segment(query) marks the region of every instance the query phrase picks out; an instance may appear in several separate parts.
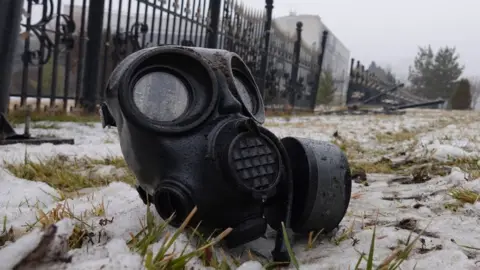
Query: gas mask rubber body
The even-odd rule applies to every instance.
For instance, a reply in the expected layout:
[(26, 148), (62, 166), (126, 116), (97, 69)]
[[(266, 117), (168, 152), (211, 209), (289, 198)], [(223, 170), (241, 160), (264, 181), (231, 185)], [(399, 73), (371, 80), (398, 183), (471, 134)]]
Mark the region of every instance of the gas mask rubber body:
[(264, 104), (257, 85), (249, 69), (237, 54), (223, 50), (165, 45), (141, 50), (127, 56), (115, 69), (111, 75), (106, 91), (106, 101), (100, 106), (103, 126), (117, 126), (122, 152), (127, 164), (137, 178), (137, 189), (144, 202), (151, 201), (163, 220), (172, 216), (171, 225), (179, 226), (195, 206), (198, 210), (191, 222), (201, 222), (202, 228), (209, 230), (233, 228), (226, 240), (228, 247), (235, 247), (264, 236), (268, 225), (277, 231), (276, 245), (272, 253), (274, 261), (285, 261), (289, 259), (284, 245), (281, 222), (294, 233), (305, 233), (322, 230), (327, 233), (337, 227), (344, 216), (350, 200), (351, 184), (349, 165), (343, 152), (335, 145), (327, 142), (291, 137), (280, 139), (267, 129), (261, 126), (265, 120)]

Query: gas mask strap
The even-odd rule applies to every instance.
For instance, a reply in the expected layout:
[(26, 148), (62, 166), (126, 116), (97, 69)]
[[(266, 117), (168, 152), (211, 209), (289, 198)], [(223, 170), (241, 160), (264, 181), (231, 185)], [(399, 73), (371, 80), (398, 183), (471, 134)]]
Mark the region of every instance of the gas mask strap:
[(102, 124), (102, 128), (109, 127), (116, 127), (116, 123), (109, 110), (107, 103), (103, 102), (100, 105), (100, 109), (99, 111)]
[(260, 131), (258, 126), (253, 119), (248, 119), (242, 123), (245, 128), (249, 131), (255, 133), (256, 135), (260, 134)]
[[(286, 175), (288, 191), (286, 209), (284, 221), (286, 232), (286, 236), (290, 238), (291, 234), (291, 220), (293, 204), (293, 175), (290, 166), (285, 166)], [(291, 259), (285, 244), (285, 240), (283, 232), (283, 228), (279, 228), (276, 233), (275, 246), (271, 253), (274, 261), (277, 262), (281, 262), (290, 263)], [(288, 158), (288, 154), (282, 143), (276, 142), (278, 148), (284, 160), (283, 159), (284, 164), (290, 164)]]

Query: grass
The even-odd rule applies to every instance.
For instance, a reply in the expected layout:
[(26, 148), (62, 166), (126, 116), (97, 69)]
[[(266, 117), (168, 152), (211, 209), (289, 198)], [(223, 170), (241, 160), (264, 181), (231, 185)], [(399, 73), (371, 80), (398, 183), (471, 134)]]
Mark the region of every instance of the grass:
[(299, 270), (299, 264), (294, 252), (293, 251), (288, 234), (286, 230), (286, 228), (283, 222), (281, 222), (283, 238), (284, 238), (286, 248), (288, 252), (289, 257), (291, 262), (296, 269)]
[(110, 165), (114, 166), (118, 168), (127, 168), (127, 165), (124, 158), (122, 157), (106, 157), (108, 158), (100, 159), (86, 159), (86, 160), (89, 164), (98, 165)]
[(457, 158), (453, 159), (453, 158), (445, 162), (444, 161), (444, 165), (458, 167), (464, 171), (469, 173), (471, 178), (476, 179), (476, 178), (480, 178), (480, 163), (479, 165), (480, 160), (478, 159), (466, 157), (464, 158)]
[[(236, 269), (228, 264), (226, 254), (221, 258), (214, 257), (213, 246), (216, 245), (230, 233), (232, 229), (228, 228), (215, 237), (212, 236), (199, 242), (200, 246), (191, 252), (170, 250), (174, 243), (182, 233), (186, 232), (190, 233), (189, 241), (192, 241), (194, 236), (199, 235), (197, 231), (198, 226), (191, 231), (187, 226), (195, 213), (196, 207), (178, 229), (173, 234), (169, 232), (169, 218), (164, 222), (157, 221), (147, 206), (147, 215), (141, 231), (132, 236), (128, 244), (131, 249), (145, 258), (145, 269), (184, 269), (186, 264), (195, 257), (201, 258), (203, 263), (216, 269)], [(122, 157), (111, 157), (103, 159), (72, 159), (59, 155), (45, 161), (33, 162), (26, 158), (24, 163), (20, 164), (6, 163), (6, 167), (16, 176), (27, 179), (45, 182), (62, 192), (70, 192), (87, 187), (103, 186), (113, 181), (122, 181), (133, 184), (133, 176), (117, 179), (110, 176), (101, 176), (93, 177), (80, 174), (80, 170), (91, 169), (99, 165), (110, 165), (120, 168), (126, 168), (126, 164)], [(62, 194), (60, 198), (54, 198), (59, 202), (54, 208), (47, 212), (43, 211), (37, 204), (37, 221), (31, 224), (26, 224), (26, 232), (30, 231), (36, 227), (45, 229), (65, 218), (76, 221), (71, 235), (67, 242), (70, 249), (81, 248), (87, 241), (93, 243), (94, 235), (100, 237), (101, 231), (95, 234), (95, 226), (86, 223), (87, 218), (93, 216), (107, 216), (104, 202), (93, 204), (90, 210), (78, 215), (74, 214), (65, 198)], [(151, 249), (151, 245), (161, 240), (163, 239), (160, 249), (154, 253)], [(10, 234), (5, 225), (4, 231), (1, 235), (1, 240), (8, 241)]]
[[(414, 248), (416, 243), (418, 242), (428, 226), (428, 225), (414, 238), (412, 239), (413, 232), (411, 232), (404, 246), (395, 248), (390, 255), (383, 259), (379, 265), (375, 265), (374, 260), (376, 232), (376, 221), (373, 226), (373, 231), (368, 254), (360, 253), (360, 257), (358, 259), (354, 268), (356, 270), (395, 270), (400, 269), (400, 266), (407, 260)], [(288, 240), (286, 230), (284, 225), (282, 222), (282, 228), (284, 236), (287, 239), (285, 243), (292, 264), (297, 270), (300, 269), (300, 265), (297, 259), (290, 243)], [(343, 233), (345, 239), (349, 238), (352, 232), (353, 224), (347, 231)], [(310, 233), (308, 245), (311, 243), (310, 239), (314, 233)], [(362, 262), (367, 265), (362, 268)]]
[(376, 139), (379, 143), (384, 143), (386, 144), (391, 143), (402, 142), (412, 140), (414, 140), (418, 134), (436, 130), (446, 127), (450, 124), (454, 123), (459, 119), (439, 119), (421, 128), (417, 128), (412, 130), (406, 128), (402, 128), (402, 130), (398, 132), (389, 132), (391, 131), (383, 132), (379, 132), (375, 135)]
[(382, 173), (386, 174), (395, 173), (397, 169), (398, 168), (393, 168), (391, 162), (385, 159), (383, 159), (377, 162), (351, 162), (350, 166), (351, 174), (354, 175), (360, 173)]
[(453, 203), (446, 203), (444, 204), (444, 208), (453, 212), (457, 212), (459, 208), (463, 207), (464, 203), (460, 201), (457, 201)]
[[(162, 221), (156, 218), (150, 209), (150, 205), (148, 205), (145, 219), (140, 221), (142, 229), (137, 234), (131, 234), (131, 240), (127, 243), (131, 251), (138, 253), (144, 258), (144, 265), (147, 270), (168, 269), (176, 270), (185, 269), (190, 260), (197, 258), (202, 258), (201, 262), (206, 266), (210, 266), (216, 269), (228, 270), (235, 269), (237, 265), (231, 267), (226, 256), (222, 260), (213, 256), (205, 256), (205, 254), (211, 254), (215, 245), (219, 244), (232, 231), (231, 227), (226, 229), (216, 236), (212, 236), (198, 243), (200, 245), (192, 251), (186, 252), (188, 245), (186, 245), (180, 250), (175, 250), (173, 247), (179, 236), (184, 233), (189, 233), (188, 244), (193, 247), (193, 239), (198, 233), (199, 223), (194, 229), (188, 226), (197, 211), (195, 207), (180, 226), (173, 233), (169, 224), (173, 216), (166, 220)], [(57, 204), (54, 208), (47, 212), (37, 208), (37, 220), (32, 224), (27, 224), (27, 231), (31, 231), (33, 228), (38, 227), (45, 230), (65, 218), (72, 219), (75, 223), (72, 233), (68, 240), (68, 245), (69, 249), (81, 248), (85, 244), (89, 243), (94, 244), (96, 237), (100, 240), (102, 233), (106, 235), (102, 228), (97, 228), (93, 225), (89, 225), (86, 221), (89, 216), (105, 216), (106, 211), (103, 202), (98, 205), (94, 205), (90, 211), (86, 211), (78, 215), (74, 214), (67, 201), (64, 201)], [(113, 223), (113, 219), (104, 218), (98, 222), (102, 227), (109, 223)], [(154, 252), (151, 245), (161, 242), (161, 246)], [(5, 226), (6, 222), (4, 220), (4, 231), (8, 231)]]
[(457, 167), (466, 172), (474, 179), (480, 178), (480, 166), (477, 159), (469, 158), (455, 158), (445, 161), (439, 161), (427, 159), (413, 159), (401, 164), (393, 164), (388, 158), (383, 158), (378, 161), (372, 162), (352, 161), (350, 165), (352, 173), (356, 173), (363, 170), (366, 173), (372, 173), (393, 174), (406, 175), (411, 174), (415, 177), (417, 175), (424, 175), (426, 174), (444, 176), (448, 173), (448, 168)]
[(32, 126), (32, 128), (39, 129), (48, 129), (46, 130), (54, 129), (58, 129), (62, 128), (57, 124), (53, 123), (34, 123)]
[(351, 140), (347, 140), (343, 138), (337, 138), (333, 140), (330, 142), (338, 146), (346, 155), (349, 160), (350, 160), (361, 157), (361, 156), (365, 155), (368, 151), (363, 148), (359, 142)]
[(333, 241), (335, 245), (339, 245), (344, 241), (351, 238), (353, 235), (353, 230), (355, 223), (355, 221), (353, 221), (351, 225), (346, 229), (337, 237), (333, 239)]
[(478, 247), (476, 247), (468, 245), (459, 244), (453, 239), (451, 239), (451, 243), (452, 242), (461, 248), (472, 251), (476, 252), (480, 251), (480, 248)]
[[(219, 269), (234, 269), (228, 262), (227, 256), (222, 253), (218, 259), (213, 249), (216, 245), (230, 233), (230, 227), (215, 237), (211, 236), (206, 239), (199, 237), (198, 226), (191, 228), (189, 224), (197, 209), (194, 209), (181, 226), (172, 233), (169, 227), (170, 218), (164, 221), (157, 221), (147, 206), (147, 214), (141, 230), (136, 234), (131, 234), (131, 240), (127, 243), (131, 249), (145, 258), (145, 269), (185, 269), (188, 262), (195, 258), (200, 258), (204, 265)], [(133, 184), (134, 179), (131, 174), (120, 179), (115, 179), (110, 176), (94, 176), (88, 173), (86, 177), (81, 171), (92, 169), (99, 165), (110, 165), (120, 168), (126, 168), (126, 164), (123, 158), (117, 157), (111, 157), (103, 159), (69, 159), (64, 156), (57, 156), (45, 161), (33, 162), (25, 157), (25, 162), (21, 164), (6, 163), (6, 167), (17, 177), (45, 182), (58, 189), (65, 192), (70, 192), (87, 187), (103, 186), (113, 181), (122, 181)], [(106, 216), (106, 210), (103, 202), (97, 205), (92, 205), (91, 211), (75, 217), (65, 201), (48, 212), (38, 211), (38, 224), (44, 228), (64, 218), (70, 218), (78, 221), (69, 240), (69, 248), (78, 248), (82, 246), (92, 232), (94, 228), (84, 222), (86, 216)], [(369, 254), (361, 254), (355, 269), (360, 269), (362, 263), (366, 263), (366, 270), (375, 269), (386, 270), (397, 269), (408, 257), (421, 234), (411, 242), (410, 236), (405, 247), (396, 249), (376, 267), (373, 261), (375, 248), (376, 226), (374, 224)], [(351, 163), (352, 170), (358, 170), (362, 169), (368, 173), (394, 173), (407, 170), (409, 165), (395, 167), (387, 158), (374, 163), (362, 162)], [(67, 121), (89, 123), (92, 118), (88, 117), (53, 115), (39, 115), (32, 117), (32, 121)], [(189, 242), (196, 236), (201, 239), (197, 245), (194, 251), (188, 252), (184, 249), (180, 250), (172, 250), (173, 244), (182, 233), (187, 233)], [(462, 167), (475, 172), (471, 175), (480, 175), (480, 170), (477, 160), (465, 159), (458, 159), (437, 164)], [(467, 203), (474, 203), (480, 196), (472, 190), (451, 190), (450, 195), (460, 201)], [(360, 155), (364, 151), (359, 143), (352, 141), (342, 141), (336, 143), (350, 156)], [(385, 134), (379, 139), (385, 142), (411, 139), (413, 135), (406, 132), (402, 134)], [(286, 237), (286, 246), (293, 266), (299, 270), (299, 263), (290, 243)], [(321, 232), (310, 232), (306, 250), (312, 249)], [(34, 123), (32, 128), (55, 129), (57, 124)], [(349, 238), (353, 228), (351, 227), (335, 240), (337, 244)], [(153, 251), (150, 246), (161, 241), (161, 245), (158, 251)], [(1, 236), (6, 235), (8, 231), (5, 224)], [(282, 223), (283, 232), (286, 236), (285, 228)], [(279, 117), (291, 117), (286, 114)], [(24, 118), (18, 117), (19, 122)]]
[(64, 219), (72, 219), (75, 223), (72, 232), (67, 242), (69, 249), (81, 248), (85, 240), (89, 239), (94, 229), (94, 225), (90, 225), (84, 220), (89, 216), (97, 216), (105, 213), (105, 209), (103, 203), (95, 207), (89, 211), (86, 211), (79, 215), (75, 215), (72, 210), (67, 201), (59, 202), (54, 208), (46, 212), (37, 205), (37, 212), (36, 221), (30, 224), (30, 223), (25, 224), (26, 232), (29, 232), (35, 228), (39, 227), (40, 229), (44, 230)]
[[(60, 113), (56, 114), (40, 112), (31, 112), (30, 116), (32, 122), (48, 121), (51, 122), (71, 122), (80, 123), (99, 122), (100, 118), (98, 114), (88, 115), (68, 114), (64, 113)], [(25, 122), (25, 112), (21, 111), (13, 111), (8, 114), (7, 117), (11, 124), (20, 124)]]
[(288, 111), (284, 110), (280, 111), (267, 110), (266, 109), (265, 114), (267, 117), (291, 117), (296, 116), (294, 117), (310, 116), (314, 116), (315, 114), (311, 112), (303, 111), (296, 111), (293, 113), (292, 111)]
[[(72, 159), (61, 155), (59, 155), (43, 161), (39, 161), (33, 162), (26, 157), (24, 162), (19, 164), (5, 162), (5, 166), (15, 177), (31, 180), (44, 182), (57, 189), (63, 192), (73, 192), (83, 188), (105, 186), (112, 182), (118, 181), (125, 182), (129, 184), (133, 184), (135, 179), (132, 173), (127, 169), (125, 161), (121, 158), (116, 157), (112, 158), (99, 159), (77, 158)], [(126, 169), (124, 175), (119, 177), (108, 175), (102, 175), (91, 173), (97, 165), (112, 165), (118, 168)]]
[[(187, 232), (189, 224), (197, 211), (196, 206), (191, 212), (180, 226), (172, 233), (168, 229), (168, 225), (172, 217), (163, 222), (158, 223), (147, 205), (147, 215), (141, 231), (132, 237), (128, 244), (132, 250), (140, 254), (144, 258), (144, 265), (147, 270), (169, 269), (176, 270), (186, 269), (188, 263), (194, 258), (204, 258), (202, 261), (204, 265), (209, 265), (217, 269), (232, 269), (226, 262), (226, 260), (221, 261), (217, 260), (212, 260), (213, 256), (204, 256), (211, 252), (211, 248), (216, 245), (227, 236), (232, 230), (232, 228), (227, 228), (215, 237), (210, 237), (202, 243), (197, 248), (190, 252), (186, 252), (187, 244), (181, 251), (171, 250), (175, 242), (181, 234)], [(157, 252), (153, 252), (149, 246), (162, 240), (162, 244)], [(197, 236), (199, 224), (190, 232), (189, 245), (196, 234)]]
[(450, 196), (462, 203), (466, 203), (475, 204), (480, 198), (480, 193), (474, 191), (469, 189), (461, 188), (455, 188), (451, 190), (450, 189), (449, 194)]
[(314, 231), (309, 232), (308, 237), (307, 248), (306, 246), (305, 250), (309, 250), (313, 248), (318, 238), (321, 234), (323, 231), (323, 229), (322, 229), (315, 233)]
[[(135, 234), (130, 233), (131, 239), (126, 243), (131, 251), (137, 253), (144, 258), (144, 265), (146, 270), (168, 269), (176, 270), (187, 269), (189, 262), (194, 259), (198, 259), (205, 266), (221, 270), (232, 270), (239, 266), (240, 262), (226, 255), (222, 252), (214, 249), (233, 229), (229, 227), (217, 234), (204, 239), (198, 231), (200, 223), (193, 227), (190, 223), (197, 211), (196, 206), (180, 226), (172, 231), (169, 224), (174, 215), (164, 221), (157, 219), (150, 209), (148, 204), (145, 219), (140, 221), (142, 230)], [(71, 235), (68, 240), (69, 249), (79, 248), (88, 242), (94, 243), (93, 237), (97, 234), (100, 238), (102, 231), (84, 221), (90, 216), (98, 216), (98, 212), (95, 208), (76, 217), (66, 201), (61, 203), (46, 213), (39, 209), (36, 223), (29, 225), (29, 230), (38, 226), (44, 230), (50, 226), (66, 218), (74, 220), (75, 224)], [(403, 247), (398, 247), (376, 267), (373, 260), (375, 251), (376, 227), (374, 224), (370, 247), (368, 254), (361, 253), (354, 269), (377, 270), (396, 270), (409, 256), (418, 240), (425, 230), (412, 240), (412, 231)], [(285, 226), (282, 221), (282, 232), (285, 240), (285, 244), (292, 266), (296, 269), (300, 269), (300, 264), (289, 240)], [(188, 235), (188, 242), (180, 249), (176, 250), (174, 244), (182, 234)], [(278, 269), (278, 267), (285, 266), (285, 263), (271, 263), (264, 265), (265, 269)], [(157, 249), (153, 251), (152, 246), (157, 243), (161, 243)], [(311, 238), (313, 243), (321, 232), (317, 232), (316, 236)], [(113, 223), (113, 217), (111, 220), (105, 219), (105, 223)], [(362, 262), (367, 264), (365, 268), (361, 268)], [(99, 215), (105, 215), (104, 209)], [(221, 253), (218, 258), (214, 253)], [(3, 231), (6, 231), (5, 221)], [(189, 245), (191, 250), (186, 252)], [(253, 254), (248, 257), (254, 259)], [(196, 237), (197, 243), (193, 244)], [(104, 226), (100, 220), (100, 226)]]
[(87, 213), (85, 213), (79, 217), (75, 216), (69, 205), (67, 201), (57, 204), (57, 206), (48, 212), (46, 213), (38, 208), (37, 222), (29, 226), (29, 230), (33, 228), (35, 225), (40, 224), (41, 228), (45, 229), (49, 226), (54, 224), (66, 218), (76, 220), (72, 233), (68, 240), (68, 245), (70, 249), (79, 248), (82, 246), (85, 239), (93, 230), (93, 226), (87, 224), (83, 219), (87, 217)]
[(292, 118), (293, 117), (299, 117), (314, 116), (315, 114), (311, 112), (305, 111), (296, 111), (294, 112), (290, 110), (275, 111), (271, 110), (266, 110), (265, 114), (267, 118), (268, 117), (278, 117), (283, 119), (287, 122), (289, 122)]
[[(376, 230), (376, 221), (373, 227), (373, 231), (368, 254), (361, 253), (359, 259), (358, 259), (354, 269), (357, 270), (363, 269), (368, 270), (395, 270), (400, 269), (401, 264), (407, 260), (411, 253), (414, 249), (415, 245), (423, 234), (429, 225), (427, 225), (412, 241), (412, 236), (413, 232), (411, 232), (406, 242), (403, 247), (398, 247), (393, 250), (391, 254), (382, 260), (381, 263), (375, 266), (374, 259), (375, 248)], [(366, 264), (365, 268), (361, 267), (362, 262), (365, 262)]]
[(407, 130), (401, 130), (403, 131), (392, 133), (394, 132), (387, 132), (377, 133), (376, 136), (376, 140), (380, 143), (389, 143), (405, 141), (409, 140), (414, 139), (417, 134), (417, 132), (415, 132)]
[(4, 216), (3, 221), (2, 231), (0, 233), (0, 247), (4, 245), (8, 241), (14, 241), (14, 235), (13, 228), (11, 227), (7, 229), (7, 218), (8, 217)]

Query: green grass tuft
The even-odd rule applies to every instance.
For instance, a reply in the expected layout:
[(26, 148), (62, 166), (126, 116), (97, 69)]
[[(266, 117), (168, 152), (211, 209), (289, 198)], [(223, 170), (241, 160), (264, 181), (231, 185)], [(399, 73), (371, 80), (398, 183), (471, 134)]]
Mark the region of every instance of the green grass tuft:
[[(169, 251), (175, 242), (182, 233), (186, 232), (188, 226), (196, 212), (197, 208), (195, 207), (180, 226), (172, 233), (169, 232), (168, 225), (173, 216), (161, 223), (157, 223), (153, 215), (150, 210), (150, 206), (147, 206), (147, 213), (145, 223), (142, 230), (135, 235), (132, 235), (132, 239), (128, 243), (132, 250), (139, 253), (144, 259), (144, 265), (147, 270), (164, 270), (168, 269), (177, 270), (186, 269), (188, 262), (195, 258), (200, 258), (208, 251), (226, 237), (233, 229), (228, 228), (215, 237), (208, 239), (206, 243), (197, 248), (193, 252), (186, 253), (186, 245), (179, 253), (175, 250)], [(231, 269), (226, 260), (221, 261), (217, 260), (213, 261), (203, 261), (216, 269), (222, 269), (229, 270)], [(151, 245), (163, 239), (162, 244), (155, 254), (150, 248)], [(198, 225), (194, 229), (189, 238), (189, 243), (196, 234)]]
[[(131, 184), (135, 184), (135, 178), (132, 173), (128, 170), (125, 163), (122, 158), (90, 159), (86, 158), (76, 159), (71, 159), (65, 156), (59, 155), (43, 161), (30, 161), (27, 156), (24, 162), (20, 164), (5, 162), (5, 166), (15, 177), (31, 180), (44, 182), (57, 189), (63, 192), (73, 192), (84, 188), (105, 186), (113, 182), (119, 181)], [(125, 172), (119, 177), (108, 175), (102, 175), (90, 173), (94, 167), (99, 165), (113, 165), (119, 168), (124, 168)]]
[[(401, 264), (405, 262), (408, 258), (413, 250), (415, 245), (423, 234), (430, 223), (412, 240), (412, 236), (413, 232), (411, 232), (405, 244), (405, 247), (398, 247), (386, 258), (377, 266), (375, 266), (374, 261), (375, 244), (376, 234), (376, 221), (375, 223), (372, 235), (371, 242), (368, 255), (361, 253), (359, 258), (354, 269), (357, 270), (363, 269), (368, 270), (395, 270), (400, 269)], [(361, 268), (362, 261), (366, 261), (366, 268)]]
[(478, 193), (474, 191), (469, 189), (459, 188), (455, 188), (449, 191), (449, 195), (456, 199), (457, 200), (462, 203), (466, 203), (475, 204), (480, 198), (480, 193)]

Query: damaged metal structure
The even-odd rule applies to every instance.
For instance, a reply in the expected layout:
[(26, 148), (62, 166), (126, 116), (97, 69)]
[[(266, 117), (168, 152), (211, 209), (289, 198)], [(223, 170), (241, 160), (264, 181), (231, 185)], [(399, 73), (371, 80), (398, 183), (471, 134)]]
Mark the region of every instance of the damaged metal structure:
[(322, 115), (353, 115), (376, 114), (405, 114), (404, 109), (424, 107), (425, 108), (438, 108), (446, 102), (442, 99), (434, 100), (430, 100), (416, 95), (401, 88), (405, 87), (403, 83), (389, 81), (383, 80), (367, 69), (357, 61), (355, 66), (355, 59), (351, 59), (350, 79), (347, 93), (346, 106), (340, 109), (322, 112), (318, 113)]

